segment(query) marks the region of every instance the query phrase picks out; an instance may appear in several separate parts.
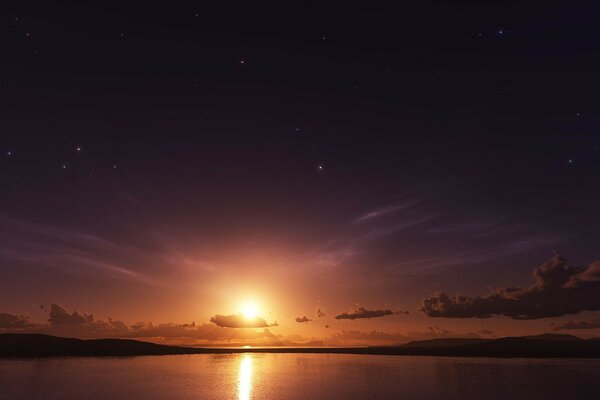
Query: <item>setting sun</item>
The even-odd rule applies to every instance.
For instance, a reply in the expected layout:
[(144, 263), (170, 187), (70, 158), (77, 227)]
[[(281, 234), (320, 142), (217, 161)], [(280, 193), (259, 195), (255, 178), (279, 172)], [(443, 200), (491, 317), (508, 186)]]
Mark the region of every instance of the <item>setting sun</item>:
[(242, 308), (242, 313), (245, 318), (250, 319), (256, 318), (259, 314), (259, 310), (258, 306), (254, 303), (246, 303)]

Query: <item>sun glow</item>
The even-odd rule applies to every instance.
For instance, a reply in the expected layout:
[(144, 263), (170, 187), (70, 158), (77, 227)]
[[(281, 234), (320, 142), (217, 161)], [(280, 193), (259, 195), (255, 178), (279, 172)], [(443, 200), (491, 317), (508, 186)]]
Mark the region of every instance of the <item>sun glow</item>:
[(246, 303), (242, 308), (242, 314), (245, 318), (249, 319), (253, 319), (259, 316), (259, 309), (257, 305), (254, 303)]

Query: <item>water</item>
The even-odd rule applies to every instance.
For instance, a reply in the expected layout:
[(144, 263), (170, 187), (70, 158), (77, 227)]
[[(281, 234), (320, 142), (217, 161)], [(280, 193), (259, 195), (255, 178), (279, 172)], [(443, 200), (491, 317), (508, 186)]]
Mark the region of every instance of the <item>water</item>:
[(291, 400), (328, 399), (547, 399), (600, 399), (600, 360), (560, 360), (456, 358), (432, 357), (305, 354), (234, 354), (230, 355), (198, 355), (154, 356), (127, 358), (64, 358), (29, 360), (0, 360), (0, 396), (1, 400), (134, 399), (138, 400), (157, 399), (278, 399)]

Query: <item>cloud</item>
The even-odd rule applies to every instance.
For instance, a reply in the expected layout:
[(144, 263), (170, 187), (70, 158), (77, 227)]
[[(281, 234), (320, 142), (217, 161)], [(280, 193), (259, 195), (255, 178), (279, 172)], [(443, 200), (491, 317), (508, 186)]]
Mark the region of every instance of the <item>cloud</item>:
[(65, 324), (79, 324), (90, 323), (94, 321), (93, 315), (79, 314), (76, 310), (71, 313), (66, 312), (66, 310), (60, 306), (56, 304), (51, 304), (50, 318), (47, 320), (52, 324), (56, 325)]
[(570, 277), (569, 281), (563, 286), (566, 288), (575, 288), (580, 287), (587, 284), (596, 284), (600, 283), (600, 261), (596, 261), (591, 264), (580, 272)]
[(570, 330), (574, 330), (595, 329), (600, 328), (600, 318), (593, 318), (595, 319), (576, 321), (569, 321), (558, 324), (552, 324), (553, 331)]
[(93, 234), (42, 224), (31, 223), (0, 215), (0, 260), (28, 264), (37, 268), (44, 267), (55, 268), (69, 274), (76, 270), (78, 274), (82, 271), (92, 276), (101, 276), (114, 279), (161, 287), (166, 285), (164, 279), (159, 279), (148, 273), (156, 273), (161, 271), (167, 266), (180, 265), (182, 261), (175, 258), (176, 254), (170, 249), (165, 248), (164, 244), (150, 238), (143, 240), (144, 246), (122, 244), (122, 241), (112, 241)]
[(477, 333), (481, 335), (492, 335), (495, 333), (491, 330), (487, 329), (480, 329)]
[(473, 332), (469, 332), (463, 333), (455, 332), (435, 326), (430, 326), (424, 331), (413, 331), (405, 333), (395, 332), (386, 332), (374, 330), (367, 332), (352, 330), (345, 330), (331, 335), (331, 345), (354, 345), (377, 344), (397, 345), (407, 343), (411, 341), (445, 338), (481, 338), (480, 334)]
[(1, 332), (35, 333), (69, 337), (93, 338), (106, 337), (123, 337), (128, 334), (129, 329), (125, 323), (109, 318), (105, 321), (101, 320), (94, 320), (93, 315), (83, 314), (76, 311), (69, 313), (62, 307), (56, 304), (52, 304), (50, 308), (50, 317), (47, 324), (30, 323), (28, 316), (18, 316), (6, 313), (0, 313), (0, 328)]
[(471, 297), (459, 295), (451, 297), (441, 291), (432, 296), (424, 299), (421, 304), (420, 310), (430, 317), (457, 318), (488, 318), (494, 315), (501, 315), (518, 320), (525, 320), (554, 317), (586, 311), (600, 310), (600, 262), (596, 262), (585, 268), (579, 268), (568, 265), (566, 259), (557, 254), (545, 263), (534, 269), (533, 276), (534, 284), (527, 288), (511, 287), (497, 288), (485, 296)]
[(388, 215), (392, 214), (396, 212), (407, 208), (417, 203), (415, 202), (406, 202), (408, 203), (394, 205), (380, 208), (375, 210), (370, 211), (358, 218), (353, 221), (353, 224), (358, 224), (362, 223)]
[(365, 332), (354, 330), (344, 330), (331, 336), (333, 339), (345, 342), (350, 341), (373, 342), (402, 342), (407, 341), (406, 335), (398, 332), (385, 332), (374, 330), (369, 332)]
[(305, 316), (301, 317), (297, 317), (296, 316), (295, 321), (299, 323), (304, 323), (312, 321), (312, 319), (310, 319)]
[(27, 317), (23, 316), (19, 316), (6, 313), (0, 313), (0, 329), (7, 329), (24, 328), (32, 326)]
[(272, 324), (268, 324), (264, 319), (259, 317), (249, 318), (246, 317), (242, 314), (222, 315), (217, 314), (209, 320), (211, 322), (220, 327), (233, 328), (260, 328), (273, 326), (277, 326), (277, 323)]
[(393, 311), (389, 309), (372, 310), (368, 310), (362, 307), (360, 307), (350, 313), (342, 313), (335, 316), (334, 318), (339, 320), (344, 319), (354, 320), (355, 319), (365, 319), (382, 317), (390, 315), (401, 314), (408, 314), (408, 311)]
[(325, 317), (326, 315), (323, 310), (322, 311), (320, 307), (319, 306), (316, 310), (316, 315), (318, 318)]
[(173, 323), (166, 323), (138, 322), (130, 326), (121, 321), (113, 319), (109, 317), (105, 320), (97, 320), (91, 315), (75, 311), (69, 312), (59, 305), (54, 304), (50, 308), (53, 314), (46, 324), (37, 324), (29, 322), (28, 317), (15, 315), (7, 313), (0, 313), (0, 333), (32, 333), (89, 339), (98, 338), (127, 338), (152, 341), (158, 343), (195, 346), (200, 345), (267, 345), (271, 346), (288, 345), (304, 345), (308, 343), (316, 343), (314, 338), (308, 339), (289, 338), (281, 335), (275, 334), (267, 329), (224, 329), (211, 323), (198, 324), (194, 322), (181, 324)]
[[(307, 337), (292, 334), (285, 336), (272, 332), (269, 328), (255, 329), (223, 329), (213, 323), (165, 323), (139, 322), (129, 325), (115, 319), (99, 320), (84, 316), (82, 322), (55, 324), (49, 322), (44, 324), (30, 323), (27, 317), (4, 313), (0, 313), (0, 333), (33, 333), (89, 339), (102, 338), (124, 338), (142, 340), (165, 344), (191, 346), (241, 346), (245, 345), (262, 346), (307, 346), (340, 345), (397, 344), (415, 340), (443, 337), (479, 337), (477, 333), (457, 333), (436, 327), (428, 327), (425, 332), (410, 332), (406, 333), (373, 331), (369, 332), (345, 331), (335, 333), (327, 338)], [(64, 311), (62, 307), (58, 306), (62, 310), (61, 314), (87, 316), (88, 314)]]

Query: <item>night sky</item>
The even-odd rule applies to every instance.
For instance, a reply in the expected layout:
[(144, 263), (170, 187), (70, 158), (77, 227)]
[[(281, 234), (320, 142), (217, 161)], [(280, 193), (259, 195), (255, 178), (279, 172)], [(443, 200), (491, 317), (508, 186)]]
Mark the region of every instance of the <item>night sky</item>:
[(6, 1), (0, 8), (0, 331), (38, 332), (81, 337), (129, 337), (190, 344), (397, 343), (411, 339), (451, 336), (493, 337), (554, 331), (589, 336), (600, 335), (600, 208), (600, 26), (595, 5), (504, 2), (416, 2), (391, 5), (279, 1), (273, 4), (185, 1), (124, 2), (120, 1)]

